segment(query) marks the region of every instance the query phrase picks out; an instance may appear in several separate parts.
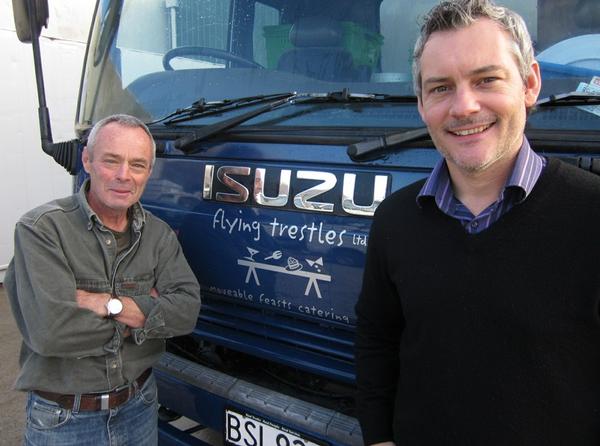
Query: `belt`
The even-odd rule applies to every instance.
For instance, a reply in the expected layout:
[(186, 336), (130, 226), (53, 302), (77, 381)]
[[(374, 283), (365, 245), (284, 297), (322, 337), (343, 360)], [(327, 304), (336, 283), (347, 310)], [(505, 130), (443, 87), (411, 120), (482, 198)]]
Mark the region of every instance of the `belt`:
[[(141, 388), (151, 374), (151, 368), (147, 368), (135, 381), (134, 384), (127, 385), (126, 387), (119, 388), (107, 393), (101, 393), (81, 394), (79, 409), (81, 411), (92, 411), (107, 410), (115, 408), (127, 402), (135, 393), (135, 388)], [(76, 395), (70, 394), (62, 394), (36, 390), (35, 393), (45, 399), (55, 402), (65, 409), (73, 410), (74, 406)]]

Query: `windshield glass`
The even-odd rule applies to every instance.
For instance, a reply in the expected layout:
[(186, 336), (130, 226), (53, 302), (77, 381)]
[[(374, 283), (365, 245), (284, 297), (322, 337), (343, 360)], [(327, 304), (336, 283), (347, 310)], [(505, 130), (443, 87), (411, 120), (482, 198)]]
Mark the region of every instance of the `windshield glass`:
[[(80, 102), (78, 121), (84, 127), (109, 114), (120, 112), (131, 113), (147, 121), (157, 120), (202, 98), (209, 101), (285, 92), (333, 92), (347, 88), (352, 93), (375, 93), (412, 96), (411, 56), (421, 18), (438, 0), (101, 0), (95, 17)], [(574, 91), (600, 91), (600, 3), (596, 0), (507, 0), (496, 2), (517, 10), (525, 19), (535, 44), (536, 56), (542, 67), (543, 88), (540, 97)], [(301, 105), (279, 110), (242, 124), (278, 126), (418, 127), (423, 125), (414, 104), (386, 103), (369, 106)], [(596, 129), (600, 121), (600, 106), (545, 108), (531, 117), (529, 125), (535, 128)], [(181, 125), (203, 125), (220, 118), (210, 117)]]

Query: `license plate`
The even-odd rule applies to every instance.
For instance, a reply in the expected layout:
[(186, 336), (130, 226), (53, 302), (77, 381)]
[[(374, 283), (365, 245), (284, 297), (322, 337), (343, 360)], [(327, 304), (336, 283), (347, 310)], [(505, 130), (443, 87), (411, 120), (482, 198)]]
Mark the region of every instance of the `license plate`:
[(254, 415), (238, 412), (231, 409), (226, 409), (225, 414), (225, 443), (229, 445), (244, 446), (325, 446), (324, 442), (318, 442), (278, 424)]

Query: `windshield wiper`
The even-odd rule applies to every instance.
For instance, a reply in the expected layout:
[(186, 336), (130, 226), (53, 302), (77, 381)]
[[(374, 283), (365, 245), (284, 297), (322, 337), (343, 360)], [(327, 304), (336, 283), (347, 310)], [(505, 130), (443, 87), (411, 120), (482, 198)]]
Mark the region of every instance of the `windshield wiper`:
[(551, 95), (545, 98), (538, 100), (535, 107), (546, 107), (567, 106), (590, 105), (600, 105), (600, 93), (595, 94), (587, 92), (569, 92), (555, 95)]
[(224, 101), (222, 106), (216, 105), (207, 110), (199, 111), (190, 115), (183, 115), (179, 118), (164, 122), (170, 124), (184, 120), (195, 119), (207, 115), (267, 102), (264, 106), (256, 108), (248, 112), (233, 117), (192, 131), (187, 135), (174, 141), (174, 147), (188, 154), (195, 153), (195, 149), (185, 149), (194, 143), (210, 137), (241, 124), (259, 115), (263, 114), (290, 103), (316, 103), (320, 102), (337, 103), (389, 102), (416, 103), (416, 96), (401, 96), (373, 93), (350, 93), (348, 89), (340, 91), (325, 93), (285, 93), (268, 96), (251, 97), (249, 102), (246, 97), (241, 100)]
[(413, 95), (395, 95), (380, 93), (351, 93), (346, 87), (341, 91), (322, 93), (307, 93), (301, 96), (307, 97), (303, 102), (328, 102), (333, 103), (337, 102), (346, 103), (365, 103), (382, 102), (405, 103), (417, 103), (417, 98)]
[(179, 149), (188, 154), (196, 152), (192, 149), (185, 149), (190, 145), (226, 130), (234, 127), (259, 115), (270, 111), (288, 103), (293, 99), (297, 97), (297, 94), (292, 93), (282, 98), (272, 101), (263, 106), (225, 120), (193, 130), (190, 134), (175, 140), (173, 144), (176, 149)]
[(189, 106), (175, 111), (157, 120), (146, 124), (149, 125), (160, 123), (169, 125), (190, 120), (209, 115), (221, 113), (266, 102), (282, 99), (295, 94), (290, 92), (281, 93), (266, 95), (262, 95), (243, 97), (232, 99), (227, 99), (216, 101), (208, 101), (204, 98), (200, 98)]
[(393, 102), (416, 103), (416, 96), (409, 96), (393, 95), (377, 93), (350, 93), (347, 88), (341, 91), (325, 93), (307, 93), (299, 94), (287, 92), (264, 95), (260, 95), (213, 101), (208, 101), (204, 98), (200, 98), (189, 106), (184, 108), (178, 109), (167, 115), (154, 121), (146, 123), (149, 125), (161, 123), (166, 125), (170, 125), (191, 120), (210, 115), (218, 114), (271, 101), (282, 99), (294, 95), (301, 97), (312, 98), (316, 102), (380, 102)]
[(387, 151), (393, 147), (417, 141), (422, 141), (430, 139), (429, 133), (427, 127), (423, 127), (412, 130), (409, 130), (359, 142), (348, 146), (347, 153), (350, 158), (357, 161), (362, 160), (378, 152)]

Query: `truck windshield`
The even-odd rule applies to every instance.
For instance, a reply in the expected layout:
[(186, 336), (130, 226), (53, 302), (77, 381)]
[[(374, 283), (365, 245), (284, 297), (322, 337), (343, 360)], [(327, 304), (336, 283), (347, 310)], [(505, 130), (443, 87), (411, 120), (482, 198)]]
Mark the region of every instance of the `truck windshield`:
[[(120, 112), (133, 114), (148, 122), (155, 121), (199, 100), (215, 101), (288, 92), (327, 92), (348, 90), (354, 93), (372, 93), (402, 96), (412, 95), (411, 55), (422, 17), (438, 0), (100, 0), (97, 7), (87, 58), (78, 114), (78, 125), (85, 127), (110, 114)], [(543, 88), (540, 98), (571, 92), (600, 92), (600, 4), (595, 0), (560, 0), (560, 8), (554, 0), (506, 0), (496, 2), (516, 10), (524, 17), (534, 40), (536, 56), (542, 67)], [(299, 126), (416, 128), (423, 126), (414, 103), (361, 104), (359, 114), (356, 107), (301, 105), (248, 121), (242, 125)], [(543, 108), (531, 117), (529, 125), (534, 128), (592, 130), (600, 125), (600, 106)], [(216, 117), (186, 122), (180, 125), (206, 125)]]

